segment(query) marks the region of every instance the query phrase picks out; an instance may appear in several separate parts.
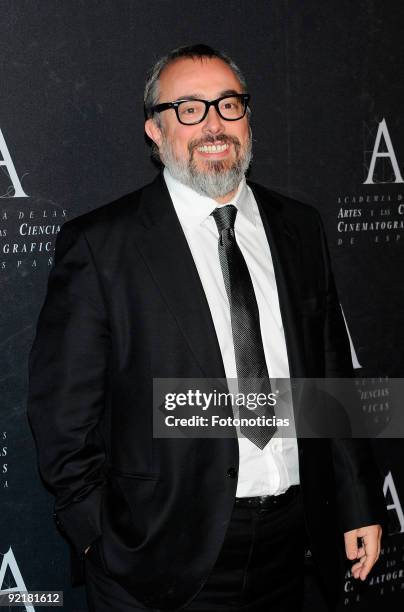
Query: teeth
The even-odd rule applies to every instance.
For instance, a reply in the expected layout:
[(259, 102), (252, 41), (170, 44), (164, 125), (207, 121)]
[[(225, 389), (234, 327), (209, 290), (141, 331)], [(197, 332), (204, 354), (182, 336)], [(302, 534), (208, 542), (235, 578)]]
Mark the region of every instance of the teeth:
[(229, 146), (228, 144), (225, 144), (221, 145), (204, 145), (200, 147), (198, 147), (198, 151), (206, 153), (219, 153), (225, 151)]

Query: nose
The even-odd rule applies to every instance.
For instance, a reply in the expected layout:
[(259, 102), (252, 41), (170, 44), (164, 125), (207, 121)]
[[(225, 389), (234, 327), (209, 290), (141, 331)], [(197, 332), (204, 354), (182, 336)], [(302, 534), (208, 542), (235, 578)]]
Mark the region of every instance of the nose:
[(203, 123), (203, 131), (206, 133), (216, 134), (222, 132), (224, 127), (223, 121), (214, 107), (215, 106), (211, 106), (208, 111), (208, 113)]

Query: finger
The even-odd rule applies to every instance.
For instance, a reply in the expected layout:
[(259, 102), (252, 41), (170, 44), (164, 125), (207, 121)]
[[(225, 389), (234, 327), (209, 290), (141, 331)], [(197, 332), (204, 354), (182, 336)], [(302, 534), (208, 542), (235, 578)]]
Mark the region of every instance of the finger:
[(348, 559), (353, 560), (357, 558), (358, 549), (357, 540), (357, 534), (356, 530), (355, 530), (344, 533), (345, 547), (346, 555)]
[(352, 564), (351, 571), (352, 575), (356, 578), (358, 578), (361, 570), (362, 570), (363, 567), (365, 562), (365, 556), (358, 561), (358, 562), (353, 565)]
[(357, 554), (357, 558), (359, 559), (365, 555), (365, 550), (364, 546), (360, 546), (358, 549)]
[(366, 556), (376, 559), (378, 558), (380, 543), (379, 545), (380, 536), (371, 533), (365, 534), (362, 538), (362, 544), (366, 552)]
[(375, 556), (371, 557), (370, 556), (366, 556), (363, 564), (359, 572), (359, 576), (361, 580), (365, 580), (367, 577), (370, 571), (374, 565), (377, 559)]
[(359, 572), (359, 576), (361, 580), (365, 580), (371, 569), (377, 560), (378, 556), (378, 552), (379, 546), (377, 537), (372, 537), (365, 535), (362, 540), (365, 551), (365, 555), (363, 558), (364, 561), (361, 568)]

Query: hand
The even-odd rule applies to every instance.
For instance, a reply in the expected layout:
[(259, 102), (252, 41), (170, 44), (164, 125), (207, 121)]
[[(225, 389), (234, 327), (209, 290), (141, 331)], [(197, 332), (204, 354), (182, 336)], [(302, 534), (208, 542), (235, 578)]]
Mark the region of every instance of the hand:
[[(346, 557), (352, 561), (358, 559), (359, 561), (352, 566), (351, 570), (352, 576), (356, 579), (360, 578), (363, 582), (368, 575), (371, 569), (376, 562), (380, 554), (382, 529), (380, 525), (372, 525), (348, 531), (344, 534)], [(358, 548), (357, 539), (361, 540), (362, 544)]]

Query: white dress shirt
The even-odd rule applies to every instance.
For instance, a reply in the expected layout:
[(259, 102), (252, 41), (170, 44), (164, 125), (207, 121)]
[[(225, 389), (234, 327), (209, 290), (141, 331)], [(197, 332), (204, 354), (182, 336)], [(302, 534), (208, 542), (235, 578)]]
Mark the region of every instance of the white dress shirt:
[[(230, 314), (230, 308), (218, 255), (218, 232), (216, 224), (211, 214), (216, 207), (221, 206), (214, 199), (201, 195), (172, 177), (165, 167), (164, 178), (195, 263), (207, 300), (216, 332), (227, 379), (236, 379), (237, 375)], [(243, 178), (234, 197), (228, 204), (233, 204), (238, 210), (235, 223), (235, 233), (237, 242), (247, 264), (253, 285), (259, 310), (261, 332), (269, 378), (289, 378), (289, 369), (286, 346), (273, 265), (270, 249), (256, 201), (251, 190)], [(292, 485), (299, 483), (299, 477), (297, 443), (295, 438), (280, 438), (275, 435), (262, 451), (245, 437), (238, 438), (240, 459), (236, 497), (282, 494)]]

